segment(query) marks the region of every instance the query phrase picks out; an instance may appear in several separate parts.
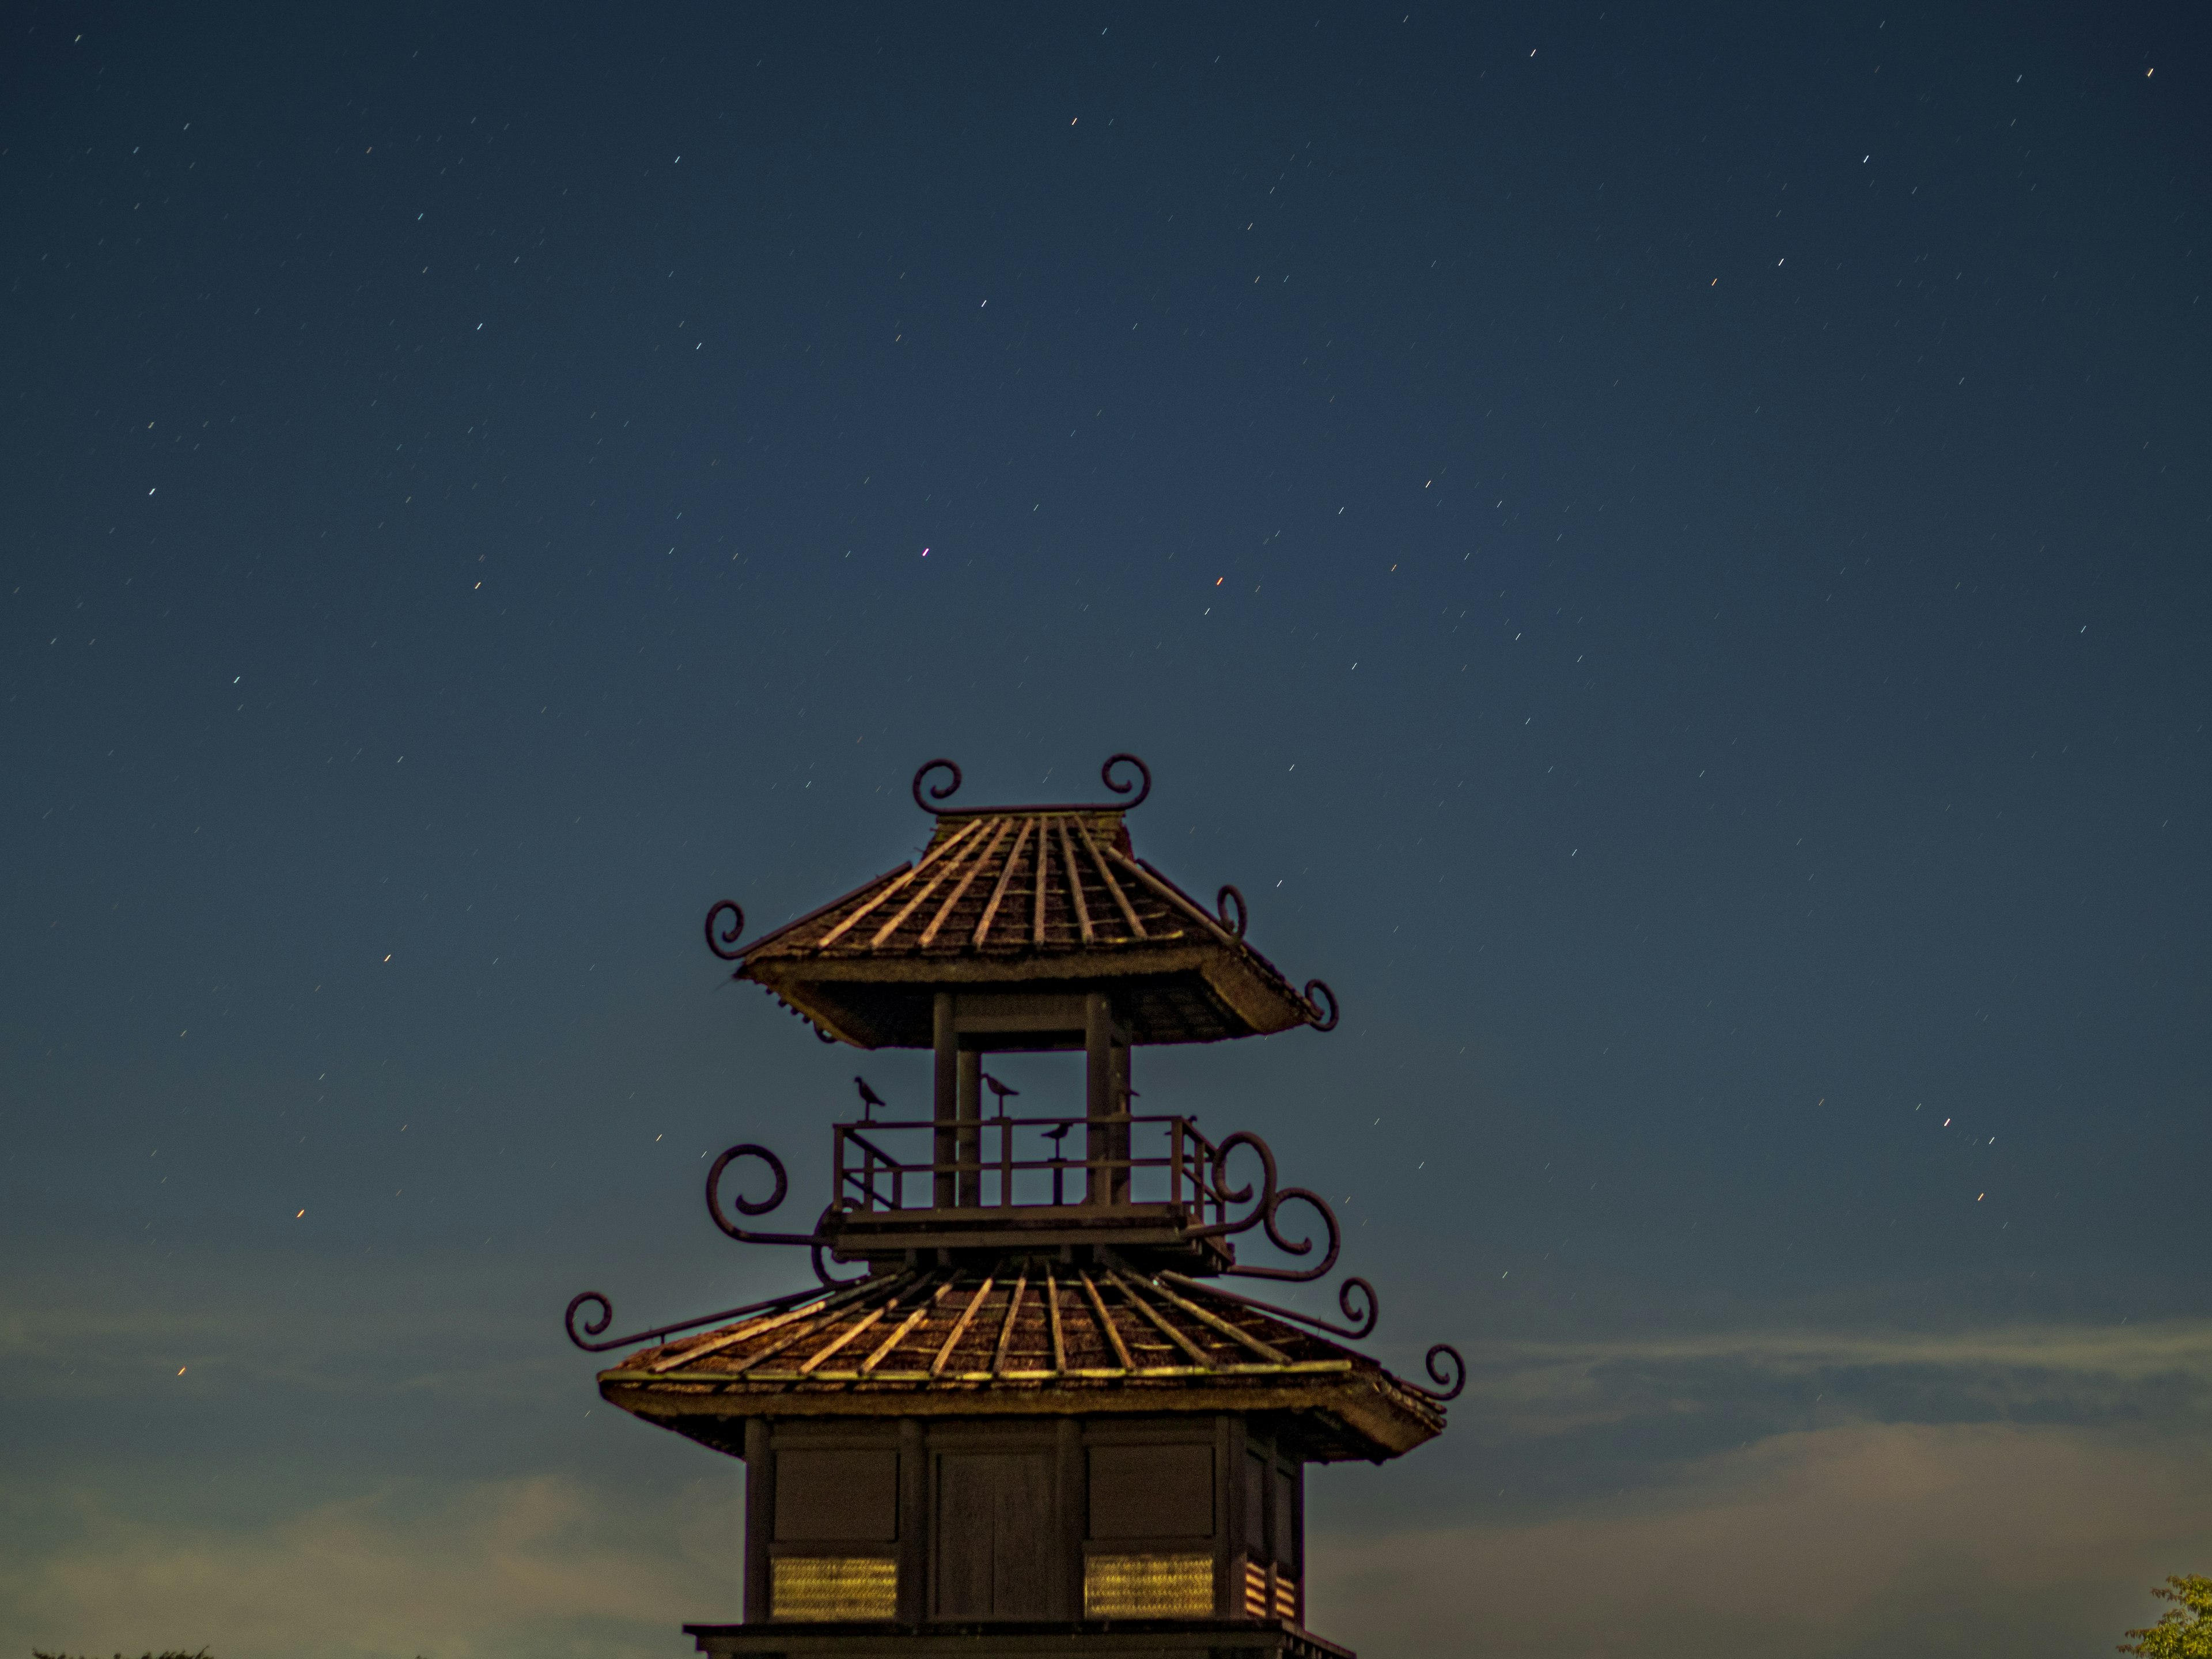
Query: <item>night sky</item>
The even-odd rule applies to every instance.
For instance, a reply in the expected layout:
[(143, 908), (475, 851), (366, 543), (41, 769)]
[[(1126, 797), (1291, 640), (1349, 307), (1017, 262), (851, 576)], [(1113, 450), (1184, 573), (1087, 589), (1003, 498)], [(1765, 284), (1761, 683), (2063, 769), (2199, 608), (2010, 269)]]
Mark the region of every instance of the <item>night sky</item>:
[[(1323, 1187), (1383, 1308), (1371, 1351), (1401, 1370), (1449, 1339), (1473, 1371), (1445, 1437), (1394, 1465), (1314, 1473), (1310, 1622), (1367, 1656), (2094, 1654), (2157, 1613), (2148, 1585), (2212, 1565), (2212, 995), (2208, 869), (2209, 33), (2198, 7), (1875, 7), (1240, 9), (10, 8), (0, 23), (0, 1649), (210, 1648), (218, 1659), (680, 1656), (680, 1623), (738, 1614), (743, 1467), (605, 1407), (560, 1315), (588, 1286), (632, 1329), (805, 1284), (804, 1255), (724, 1241), (698, 1199), (709, 1154), (758, 1138), (792, 1163), (795, 1225), (818, 1209), (855, 1066), (897, 1105), (927, 1101), (927, 1055), (833, 1050), (707, 955), (700, 918), (724, 896), (773, 927), (914, 854), (914, 769), (952, 756), (969, 803), (1097, 799), (1100, 761), (1133, 750), (1157, 781), (1129, 824), (1138, 849), (1194, 892), (1240, 885), (1261, 951), (1342, 999), (1340, 1030), (1136, 1056), (1145, 1107), (1267, 1135), (1290, 1180)], [(1008, 1064), (1036, 1106), (1081, 1087), (1076, 1060)]]

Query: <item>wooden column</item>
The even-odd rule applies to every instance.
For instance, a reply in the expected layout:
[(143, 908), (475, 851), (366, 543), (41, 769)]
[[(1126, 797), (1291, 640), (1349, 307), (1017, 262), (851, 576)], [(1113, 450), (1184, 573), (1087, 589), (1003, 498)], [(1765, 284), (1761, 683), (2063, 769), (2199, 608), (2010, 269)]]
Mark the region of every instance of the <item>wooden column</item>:
[(1110, 1201), (1110, 1188), (1096, 1163), (1109, 1156), (1109, 1130), (1103, 1121), (1117, 1109), (1114, 1096), (1111, 1054), (1113, 1018), (1109, 1000), (1103, 992), (1091, 991), (1085, 994), (1086, 1112), (1086, 1158), (1092, 1162), (1085, 1173), (1085, 1195), (1086, 1203), (1099, 1204)]
[[(933, 1117), (938, 1126), (933, 1135), (933, 1162), (939, 1166), (951, 1163), (957, 1155), (957, 1130), (959, 1070), (954, 994), (948, 991), (938, 991), (933, 1000), (934, 1085)], [(956, 1202), (957, 1192), (951, 1174), (936, 1174), (933, 1187), (933, 1204), (938, 1207), (949, 1207)]]
[[(1125, 1117), (1131, 1112), (1130, 1087), (1131, 1048), (1126, 1032), (1113, 1030), (1109, 1042), (1109, 1087), (1115, 1113)], [(1125, 1121), (1111, 1127), (1108, 1137), (1109, 1158), (1127, 1160), (1131, 1155), (1132, 1126)], [(1131, 1200), (1132, 1171), (1125, 1166), (1113, 1172), (1110, 1202), (1124, 1205)]]
[(770, 1617), (770, 1544), (773, 1539), (775, 1509), (775, 1471), (768, 1419), (756, 1416), (744, 1419), (743, 1444), (746, 1474), (744, 1565), (742, 1618), (746, 1624), (765, 1623)]
[(1244, 1455), (1243, 1419), (1225, 1414), (1215, 1417), (1213, 1500), (1215, 1609), (1217, 1617), (1237, 1618), (1243, 1614), (1243, 1587), (1237, 1567), (1241, 1540), (1242, 1458)]
[(920, 1625), (926, 1616), (928, 1559), (928, 1470), (922, 1420), (911, 1417), (899, 1419), (898, 1509), (896, 1618), (902, 1624)]
[(981, 1139), (980, 1132), (982, 1054), (969, 1048), (957, 1052), (957, 1114), (960, 1127), (957, 1138), (957, 1157), (962, 1163), (977, 1163), (978, 1169), (960, 1172), (957, 1182), (957, 1202), (963, 1206), (979, 1206), (981, 1202), (981, 1175), (980, 1166)]
[(1085, 1545), (1088, 1524), (1087, 1464), (1083, 1446), (1081, 1419), (1063, 1416), (1056, 1420), (1055, 1468), (1060, 1532), (1056, 1553), (1061, 1571), (1054, 1617), (1071, 1620), (1084, 1617)]

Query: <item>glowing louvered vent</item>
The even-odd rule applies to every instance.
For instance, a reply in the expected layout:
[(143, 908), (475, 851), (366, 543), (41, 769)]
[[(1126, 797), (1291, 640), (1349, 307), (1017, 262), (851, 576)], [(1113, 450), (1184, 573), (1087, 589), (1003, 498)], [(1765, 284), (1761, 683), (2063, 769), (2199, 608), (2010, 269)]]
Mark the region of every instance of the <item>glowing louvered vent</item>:
[(772, 1565), (772, 1617), (781, 1620), (890, 1620), (896, 1616), (896, 1564), (881, 1557), (793, 1557), (777, 1559)]
[(1243, 1612), (1247, 1617), (1264, 1619), (1269, 1616), (1269, 1603), (1267, 1571), (1264, 1567), (1247, 1560), (1243, 1565)]
[(1206, 1617), (1213, 1612), (1213, 1562), (1209, 1553), (1092, 1555), (1085, 1562), (1085, 1613), (1091, 1618)]

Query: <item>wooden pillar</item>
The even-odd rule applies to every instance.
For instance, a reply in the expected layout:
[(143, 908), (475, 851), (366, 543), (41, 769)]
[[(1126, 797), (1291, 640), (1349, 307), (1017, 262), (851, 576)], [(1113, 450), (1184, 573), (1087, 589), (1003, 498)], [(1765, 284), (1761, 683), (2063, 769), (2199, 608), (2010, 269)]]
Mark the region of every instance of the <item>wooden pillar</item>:
[[(959, 1069), (954, 994), (940, 990), (934, 994), (933, 1011), (934, 1082), (933, 1117), (938, 1127), (933, 1133), (933, 1163), (941, 1167), (951, 1162), (957, 1155), (957, 1134), (954, 1127), (957, 1115)], [(951, 1173), (943, 1172), (933, 1176), (932, 1203), (938, 1207), (949, 1207), (956, 1202), (957, 1194)]]
[(1057, 1554), (1060, 1571), (1054, 1617), (1072, 1620), (1084, 1617), (1085, 1548), (1088, 1519), (1087, 1465), (1082, 1442), (1082, 1420), (1073, 1416), (1056, 1419), (1055, 1470), (1059, 1504), (1060, 1534)]
[(957, 1136), (957, 1158), (963, 1164), (977, 1164), (975, 1170), (961, 1171), (957, 1180), (957, 1202), (964, 1207), (981, 1205), (981, 1053), (969, 1048), (957, 1052), (957, 1113), (960, 1126)]
[[(1131, 1047), (1124, 1032), (1114, 1030), (1109, 1044), (1109, 1088), (1115, 1113), (1126, 1118), (1131, 1111), (1130, 1086)], [(1110, 1202), (1126, 1205), (1131, 1199), (1132, 1171), (1125, 1165), (1131, 1154), (1133, 1126), (1125, 1121), (1111, 1126), (1108, 1137), (1108, 1158), (1124, 1161), (1124, 1167), (1113, 1170)]]
[(1238, 1555), (1241, 1547), (1240, 1514), (1243, 1489), (1241, 1460), (1244, 1454), (1243, 1420), (1224, 1413), (1215, 1418), (1213, 1503), (1215, 1612), (1217, 1617), (1237, 1618), (1243, 1616), (1243, 1587), (1238, 1569)]
[(1091, 991), (1085, 994), (1086, 1115), (1090, 1121), (1086, 1127), (1085, 1202), (1098, 1204), (1110, 1201), (1110, 1187), (1098, 1167), (1098, 1161), (1109, 1156), (1109, 1131), (1103, 1121), (1117, 1110), (1112, 1084), (1112, 1012), (1109, 998), (1102, 992)]
[(897, 1580), (896, 1618), (903, 1625), (920, 1625), (926, 1617), (928, 1560), (928, 1473), (923, 1425), (919, 1418), (899, 1419)]
[(755, 1415), (744, 1420), (744, 1455), (746, 1470), (745, 1533), (743, 1607), (744, 1623), (766, 1623), (771, 1613), (770, 1565), (775, 1511), (775, 1472), (769, 1421)]

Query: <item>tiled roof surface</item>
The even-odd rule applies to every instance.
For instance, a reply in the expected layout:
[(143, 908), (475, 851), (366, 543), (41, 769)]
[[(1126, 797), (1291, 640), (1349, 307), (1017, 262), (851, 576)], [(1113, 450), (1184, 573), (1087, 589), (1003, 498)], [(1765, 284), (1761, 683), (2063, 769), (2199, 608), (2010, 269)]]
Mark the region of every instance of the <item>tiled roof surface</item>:
[(1239, 942), (1198, 903), (1137, 862), (1121, 812), (1113, 810), (1009, 811), (942, 817), (919, 860), (748, 947), (744, 954), (856, 956), (1069, 951), (1203, 939)]
[[(1332, 1413), (1347, 1456), (1407, 1449), (1442, 1429), (1442, 1410), (1365, 1358), (1264, 1311), (1210, 1292), (1201, 1285), (1116, 1270), (1009, 1266), (1000, 1272), (906, 1270), (879, 1275), (812, 1302), (639, 1352), (600, 1376), (605, 1395), (616, 1403), (648, 1416), (708, 1410), (726, 1416), (834, 1411), (846, 1401), (869, 1413), (1050, 1409), (1055, 1395), (1066, 1411), (1272, 1408)], [(894, 1405), (884, 1395), (921, 1396)]]
[[(1135, 854), (1121, 810), (1093, 807), (990, 810), (943, 815), (920, 857), (742, 948), (738, 975), (761, 982), (832, 1030), (865, 1042), (915, 1041), (911, 1018), (886, 1015), (862, 1003), (826, 1001), (798, 988), (864, 981), (985, 984), (1046, 980), (1153, 979), (1151, 1041), (1200, 1040), (1284, 1030), (1322, 1017), (1276, 967), (1206, 907)], [(881, 1024), (884, 1033), (863, 1036), (857, 1028)]]

